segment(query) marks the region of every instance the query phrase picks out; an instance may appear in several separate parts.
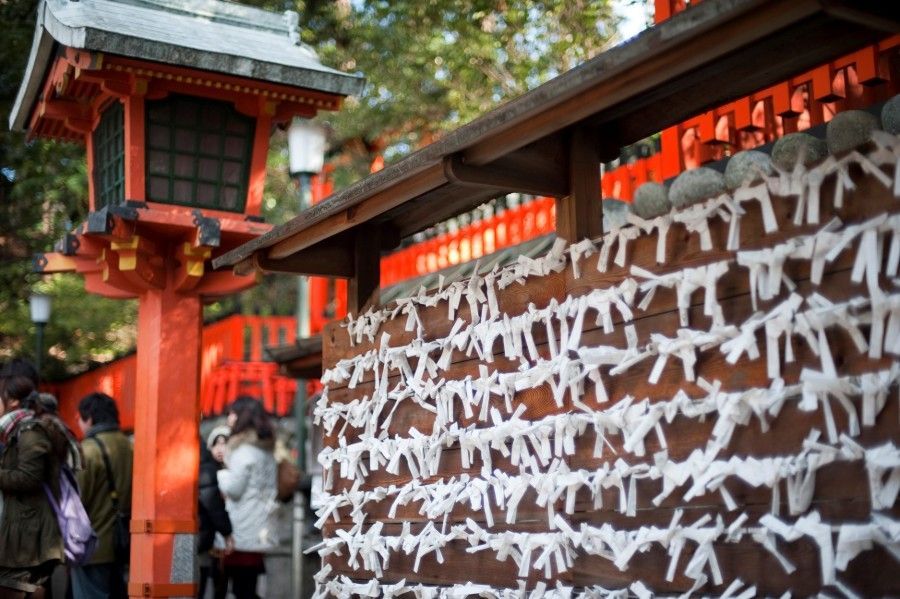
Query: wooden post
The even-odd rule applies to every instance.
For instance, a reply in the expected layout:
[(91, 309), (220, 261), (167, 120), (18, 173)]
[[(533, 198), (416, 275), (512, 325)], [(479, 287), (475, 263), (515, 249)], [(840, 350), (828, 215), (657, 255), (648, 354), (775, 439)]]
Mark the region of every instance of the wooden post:
[(135, 455), (133, 475), (132, 542), (129, 595), (133, 597), (196, 596), (195, 576), (199, 456), (199, 385), (202, 309), (201, 299), (195, 294), (180, 294), (169, 285), (166, 289), (146, 291), (139, 299), (136, 397), (135, 402)]
[(556, 234), (572, 243), (577, 242), (586, 237), (593, 238), (602, 234), (602, 212), (600, 198), (600, 176), (598, 142), (592, 129), (577, 128), (571, 131), (569, 142), (569, 195), (556, 200)]
[(354, 256), (355, 274), (350, 280), (348, 287), (348, 312), (356, 316), (362, 312), (367, 304), (377, 302), (380, 285), (380, 262), (381, 232), (377, 224), (358, 226), (354, 239)]

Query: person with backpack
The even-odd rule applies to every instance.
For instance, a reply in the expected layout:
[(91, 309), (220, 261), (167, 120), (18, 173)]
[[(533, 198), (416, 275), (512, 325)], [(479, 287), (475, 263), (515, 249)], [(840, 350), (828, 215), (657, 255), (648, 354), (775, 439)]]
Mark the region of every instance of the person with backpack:
[[(45, 407), (53, 402), (42, 400), (31, 377), (9, 370), (7, 364), (0, 378), (0, 399), (3, 405), (3, 414), (0, 418), (0, 445), (4, 446), (0, 459), (0, 491), (4, 498), (3, 512), (0, 516), (0, 599), (20, 599), (26, 597), (43, 597), (43, 586), (56, 566), (67, 558), (84, 556), (67, 553), (70, 548), (65, 542), (66, 534), (61, 525), (68, 522), (59, 519), (60, 505), (66, 504), (66, 498), (72, 498), (71, 471), (81, 468), (81, 455), (77, 444), (68, 429), (52, 414), (46, 413)], [(82, 546), (88, 553), (92, 548)], [(75, 490), (74, 498), (80, 507)]]
[(88, 563), (71, 569), (71, 586), (73, 599), (127, 598), (127, 574), (129, 555), (129, 527), (132, 487), (133, 448), (130, 440), (120, 429), (118, 409), (113, 398), (104, 393), (94, 392), (82, 398), (78, 406), (78, 424), (85, 437), (81, 444), (84, 455), (84, 467), (78, 478), (85, 507), (99, 538), (97, 551)]

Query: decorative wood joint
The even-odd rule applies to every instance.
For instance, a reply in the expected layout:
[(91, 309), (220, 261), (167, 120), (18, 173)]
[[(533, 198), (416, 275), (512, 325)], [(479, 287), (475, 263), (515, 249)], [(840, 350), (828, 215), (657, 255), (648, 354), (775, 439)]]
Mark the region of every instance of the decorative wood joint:
[(221, 242), (221, 221), (218, 219), (204, 216), (200, 210), (192, 211), (194, 225), (197, 227), (193, 242), (194, 248), (207, 247), (218, 247)]
[(132, 77), (131, 86), (131, 95), (144, 96), (148, 93), (149, 83), (148, 79), (139, 77)]
[(104, 56), (102, 53), (67, 47), (64, 54), (64, 59), (76, 69), (80, 71), (85, 71), (98, 70), (102, 68)]
[(212, 254), (212, 248), (208, 246), (197, 246), (191, 242), (183, 242), (178, 247), (176, 258), (179, 264), (174, 277), (174, 284), (175, 288), (183, 291), (193, 288), (203, 277), (205, 273), (205, 262), (210, 259)]
[(51, 252), (49, 253), (38, 253), (33, 256), (32, 272), (37, 273), (44, 274), (66, 272), (77, 272), (77, 263), (75, 259), (57, 252)]
[(110, 250), (117, 253), (119, 257), (116, 268), (127, 280), (140, 287), (164, 288), (166, 281), (166, 271), (164, 267), (164, 261), (157, 251), (156, 245), (145, 238), (138, 235), (134, 235), (125, 241), (111, 241)]

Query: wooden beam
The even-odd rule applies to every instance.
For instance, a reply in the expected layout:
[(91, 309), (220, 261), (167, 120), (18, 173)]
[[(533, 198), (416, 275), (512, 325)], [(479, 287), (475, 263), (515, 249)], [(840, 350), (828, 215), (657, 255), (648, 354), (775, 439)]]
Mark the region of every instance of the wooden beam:
[(470, 186), (495, 189), (503, 193), (518, 192), (542, 196), (562, 197), (569, 191), (565, 173), (554, 169), (540, 168), (533, 170), (524, 170), (493, 164), (482, 166), (467, 165), (460, 155), (451, 155), (443, 160), (444, 172), (449, 182)]
[(569, 145), (569, 195), (558, 199), (556, 203), (556, 234), (570, 242), (576, 242), (586, 237), (593, 238), (602, 234), (602, 215), (600, 199), (600, 162), (595, 129), (580, 127), (572, 130)]
[(342, 246), (335, 244), (321, 244), (284, 258), (276, 259), (260, 256), (257, 262), (258, 268), (266, 272), (273, 272), (345, 278), (353, 277), (355, 270), (355, 264), (352, 246)]
[[(240, 256), (239, 260), (259, 248), (271, 246), (270, 257), (281, 258), (374, 219), (390, 209), (395, 208), (420, 195), (438, 187), (447, 182), (439, 161), (429, 169), (403, 181), (399, 181), (386, 193), (377, 192), (366, 198), (364, 202), (348, 205), (346, 209), (331, 215), (329, 201), (317, 204), (303, 211), (294, 219), (265, 235), (223, 256), (223, 262), (225, 257)], [(266, 243), (269, 235), (280, 234), (284, 234), (277, 243)], [(295, 229), (303, 235), (294, 235), (290, 232)], [(372, 179), (382, 171), (366, 179)], [(322, 219), (322, 213), (330, 214)]]
[(367, 226), (360, 226), (355, 230), (354, 249), (355, 272), (348, 285), (348, 312), (354, 315), (358, 315), (371, 303), (377, 303), (380, 285), (380, 228), (375, 224)]

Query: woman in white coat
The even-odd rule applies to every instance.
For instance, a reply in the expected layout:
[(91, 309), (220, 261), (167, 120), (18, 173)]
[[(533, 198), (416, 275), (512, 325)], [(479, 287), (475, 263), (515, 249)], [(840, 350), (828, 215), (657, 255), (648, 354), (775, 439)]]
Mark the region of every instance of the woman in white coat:
[(217, 473), (219, 486), (225, 498), (227, 510), (233, 526), (234, 551), (224, 559), (225, 574), (231, 581), (232, 591), (237, 599), (252, 599), (256, 597), (257, 577), (264, 572), (264, 553), (276, 546), (277, 531), (273, 529), (272, 522), (277, 506), (277, 465), (274, 457), (275, 437), (274, 428), (260, 401), (251, 397), (241, 396), (229, 407), (228, 422), (232, 430), (225, 459), (225, 468)]

